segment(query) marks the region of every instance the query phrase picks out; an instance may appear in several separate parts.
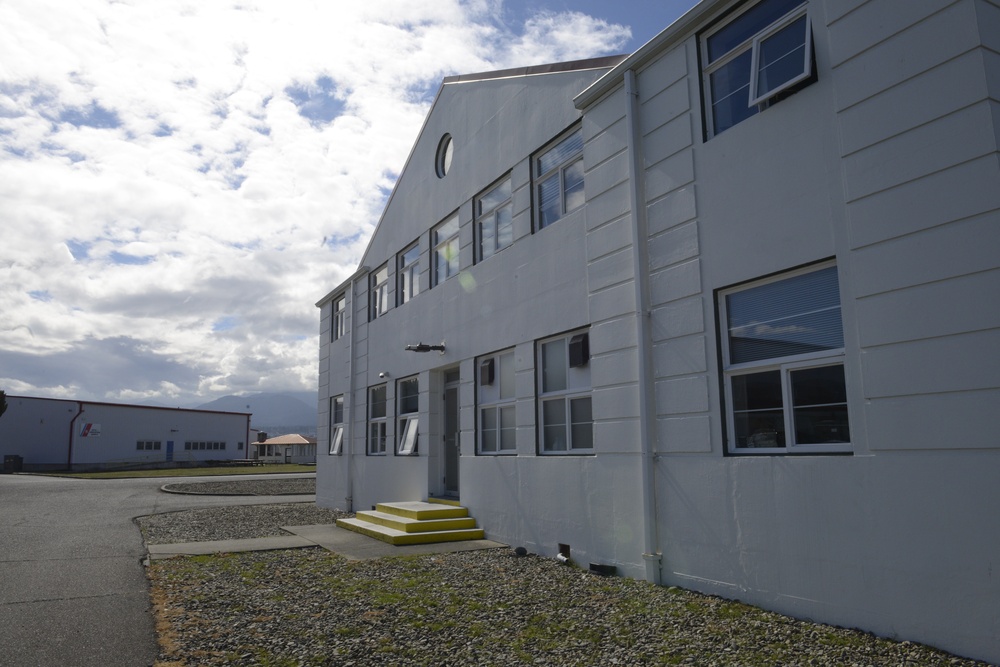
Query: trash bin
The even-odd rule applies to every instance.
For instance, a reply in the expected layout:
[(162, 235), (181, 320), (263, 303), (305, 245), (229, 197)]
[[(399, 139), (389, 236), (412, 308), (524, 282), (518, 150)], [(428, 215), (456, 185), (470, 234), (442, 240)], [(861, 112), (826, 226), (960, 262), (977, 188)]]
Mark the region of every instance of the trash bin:
[(3, 472), (8, 473), (21, 472), (23, 467), (23, 457), (18, 455), (5, 455), (3, 463)]

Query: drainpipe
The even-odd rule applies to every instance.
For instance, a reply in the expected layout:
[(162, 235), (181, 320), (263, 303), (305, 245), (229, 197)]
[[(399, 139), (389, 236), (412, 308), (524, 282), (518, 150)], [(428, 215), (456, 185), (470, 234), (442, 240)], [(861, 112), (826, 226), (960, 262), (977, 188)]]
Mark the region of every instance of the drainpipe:
[[(349, 400), (345, 407), (347, 418), (344, 425), (345, 433), (341, 447), (347, 463), (347, 478), (345, 504), (347, 512), (353, 512), (353, 455), (352, 451), (355, 401), (355, 376), (354, 372), (355, 342), (354, 332), (357, 325), (356, 319), (357, 317), (355, 284), (360, 271), (350, 278), (350, 301), (351, 315), (349, 337), (349, 362), (348, 366), (349, 378), (349, 391), (348, 396)], [(362, 268), (367, 271), (367, 266)]]
[(641, 457), (641, 485), (643, 500), (643, 556), (646, 572), (646, 580), (657, 585), (661, 583), (661, 554), (658, 550), (655, 474), (655, 457), (652, 440), (655, 433), (655, 397), (653, 393), (650, 313), (648, 281), (648, 240), (641, 146), (641, 129), (639, 125), (639, 103), (634, 71), (629, 69), (624, 72), (626, 103), (626, 122), (628, 134), (628, 155), (631, 175), (629, 192), (632, 227), (632, 255), (634, 270), (635, 321), (637, 333), (637, 350), (639, 366), (639, 393)]
[(83, 402), (77, 401), (78, 410), (75, 416), (71, 419), (69, 433), (67, 467), (68, 470), (72, 470), (73, 460), (73, 448), (76, 425), (76, 420), (83, 412)]

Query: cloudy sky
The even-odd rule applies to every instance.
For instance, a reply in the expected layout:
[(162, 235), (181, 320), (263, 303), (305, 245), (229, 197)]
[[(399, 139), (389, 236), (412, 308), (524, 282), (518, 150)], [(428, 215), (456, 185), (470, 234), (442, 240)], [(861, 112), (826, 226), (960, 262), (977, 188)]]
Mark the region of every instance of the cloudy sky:
[(695, 0), (535, 0), (0, 0), (0, 385), (8, 394), (110, 401), (191, 405), (233, 393), (316, 390), (318, 343), (316, 301), (353, 272), (443, 76), (631, 52), (691, 7)]

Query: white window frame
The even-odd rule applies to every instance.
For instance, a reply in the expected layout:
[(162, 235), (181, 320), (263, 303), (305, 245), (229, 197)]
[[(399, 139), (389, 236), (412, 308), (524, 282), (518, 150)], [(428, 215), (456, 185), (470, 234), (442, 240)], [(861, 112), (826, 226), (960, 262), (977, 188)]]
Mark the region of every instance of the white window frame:
[[(455, 212), (433, 228), (431, 234), (433, 249), (433, 271), (432, 276), (434, 287), (441, 284), (459, 273), (460, 269), (460, 222), (458, 212)], [(450, 225), (454, 225), (454, 230), (446, 236), (442, 236)]]
[[(513, 227), (512, 182), (509, 174), (476, 197), (474, 207), (476, 214), (476, 261), (481, 262), (513, 244)], [(502, 192), (502, 188), (506, 188), (506, 197), (495, 202), (488, 208), (484, 208), (484, 200), (488, 200), (495, 193)], [(509, 240), (501, 246), (500, 238), (502, 228), (509, 228)], [(493, 239), (493, 248), (487, 248), (484, 241), (488, 237)], [(505, 214), (507, 222), (500, 222)], [(489, 230), (491, 235), (484, 234), (484, 230)]]
[(338, 340), (346, 336), (346, 294), (341, 294), (333, 300), (332, 313), (332, 340)]
[[(750, 66), (750, 80), (747, 88), (747, 108), (752, 116), (766, 108), (776, 96), (810, 78), (813, 71), (813, 57), (811, 19), (806, 0), (725, 53), (710, 62), (709, 43), (712, 37), (727, 27), (744, 19), (750, 10), (770, 0), (760, 0), (755, 2), (748, 2), (736, 13), (700, 37), (700, 43), (703, 66), (702, 75), (703, 96), (705, 104), (706, 136), (712, 137), (742, 122), (746, 117), (716, 131), (716, 125), (711, 83), (712, 75), (749, 51), (751, 55)], [(804, 16), (805, 18), (805, 31), (802, 69), (794, 77), (759, 94), (755, 94), (759, 82), (761, 46), (766, 40)]]
[[(516, 422), (512, 429), (503, 429), (504, 414), (509, 415), (509, 419), (516, 420), (516, 387), (514, 363), (514, 349), (510, 349), (476, 359), (476, 379), (478, 406), (477, 450), (479, 454), (491, 456), (516, 454)], [(484, 436), (488, 430), (495, 431), (495, 448), (491, 449), (484, 448)], [(490, 364), (493, 371), (492, 383), (484, 376), (484, 367)], [(504, 447), (503, 435), (505, 430), (513, 437), (508, 447)], [(486, 429), (487, 414), (491, 414), (496, 429)]]
[[(578, 125), (563, 133), (532, 157), (532, 175), (535, 229), (539, 231), (551, 225), (585, 204), (585, 181), (582, 172), (579, 184), (580, 200), (571, 206), (567, 201), (566, 175), (569, 170), (575, 168), (583, 169), (583, 149), (582, 126)], [(559, 189), (559, 214), (549, 220), (543, 220), (541, 188), (553, 178), (557, 178)], [(580, 136), (580, 148), (567, 156), (560, 162), (542, 171), (541, 162), (547, 157), (579, 134)]]
[[(420, 250), (418, 240), (399, 253), (397, 261), (397, 281), (398, 305), (402, 305), (409, 301), (419, 293), (419, 266)], [(415, 255), (408, 263), (406, 257), (413, 251)]]
[[(577, 335), (589, 336), (589, 330), (580, 330), (538, 341), (536, 348), (536, 375), (539, 454), (548, 455), (590, 455), (595, 453), (593, 434), (593, 409), (589, 356), (582, 365), (570, 367), (570, 341)], [(545, 346), (561, 340), (565, 341), (563, 365), (565, 369), (564, 388), (554, 389), (545, 387), (546, 357), (544, 350)], [(565, 448), (555, 448), (556, 443), (550, 442), (546, 435), (546, 404), (554, 405), (562, 403), (561, 413), (564, 419), (560, 423), (564, 426)], [(590, 419), (586, 422), (573, 422), (573, 403), (585, 400), (589, 403)], [(589, 445), (574, 442), (573, 425), (586, 423), (590, 425)]]
[[(409, 456), (417, 454), (418, 440), (419, 410), (419, 381), (417, 376), (411, 376), (397, 381), (396, 394), (397, 415), (399, 427), (396, 455), (403, 456)], [(416, 394), (415, 398), (418, 404), (413, 411), (403, 412), (403, 396), (402, 389), (403, 383), (415, 382)]]
[(344, 433), (344, 395), (330, 397), (330, 433), (328, 455), (341, 455)]
[(370, 322), (386, 314), (389, 308), (389, 300), (388, 296), (389, 278), (388, 264), (384, 264), (371, 273), (370, 280)]
[[(843, 347), (826, 350), (772, 357), (735, 364), (731, 363), (729, 314), (727, 310), (727, 297), (731, 295), (771, 283), (775, 283), (822, 270), (836, 267), (835, 262), (825, 262), (821, 264), (787, 272), (720, 291), (717, 298), (719, 315), (727, 430), (726, 439), (727, 452), (731, 454), (754, 455), (837, 453), (848, 453), (853, 451), (850, 435), (850, 419), (849, 410), (847, 416), (847, 440), (843, 442), (799, 444), (796, 440), (794, 414), (796, 406), (793, 402), (791, 376), (795, 371), (836, 366), (844, 368), (845, 351)], [(783, 446), (750, 445), (740, 446), (737, 440), (736, 416), (733, 385), (733, 378), (775, 371), (780, 374), (783, 424), (785, 442)], [(848, 408), (846, 397), (847, 389), (845, 376), (845, 395), (844, 410)]]
[[(386, 431), (388, 410), (387, 409), (388, 404), (387, 385), (383, 384), (375, 385), (368, 388), (366, 435), (367, 446), (366, 451), (369, 456), (386, 456)], [(380, 389), (384, 392), (385, 397), (382, 403), (382, 416), (372, 417), (373, 393)], [(373, 431), (376, 435), (373, 439)]]

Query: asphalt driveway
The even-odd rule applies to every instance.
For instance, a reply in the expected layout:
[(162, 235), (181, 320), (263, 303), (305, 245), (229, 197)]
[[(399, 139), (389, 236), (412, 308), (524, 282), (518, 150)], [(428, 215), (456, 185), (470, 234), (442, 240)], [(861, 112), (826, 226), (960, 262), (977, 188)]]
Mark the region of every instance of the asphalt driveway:
[[(162, 493), (161, 485), (177, 482), (197, 482), (200, 478), (82, 480), (23, 475), (0, 475), (0, 667), (18, 667), (62, 665), (103, 667), (152, 665), (157, 655), (154, 621), (150, 612), (147, 579), (141, 561), (145, 553), (139, 530), (131, 520), (137, 516), (200, 507), (277, 503), (312, 500), (314, 496), (196, 496)], [(236, 476), (211, 480), (247, 478)]]

